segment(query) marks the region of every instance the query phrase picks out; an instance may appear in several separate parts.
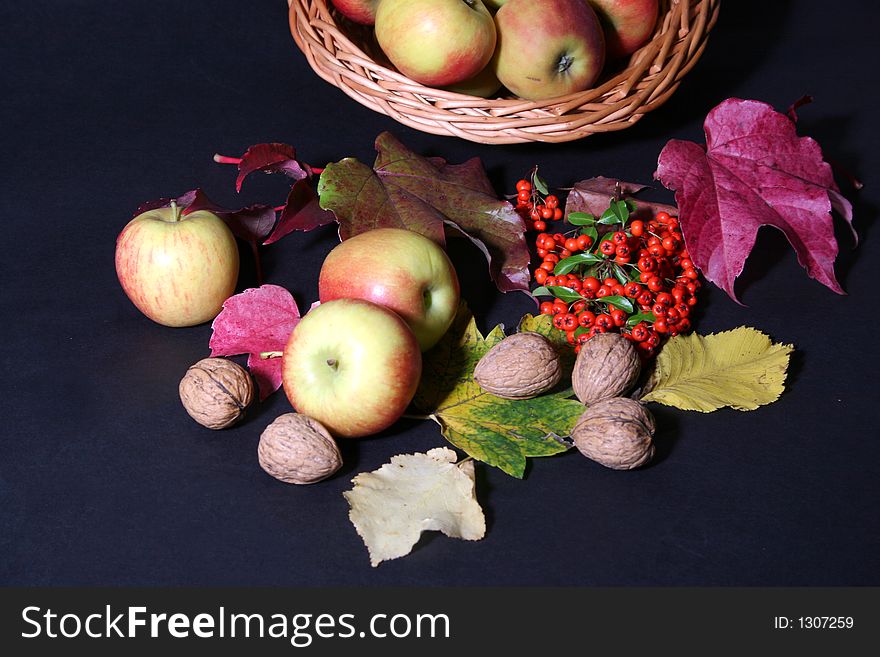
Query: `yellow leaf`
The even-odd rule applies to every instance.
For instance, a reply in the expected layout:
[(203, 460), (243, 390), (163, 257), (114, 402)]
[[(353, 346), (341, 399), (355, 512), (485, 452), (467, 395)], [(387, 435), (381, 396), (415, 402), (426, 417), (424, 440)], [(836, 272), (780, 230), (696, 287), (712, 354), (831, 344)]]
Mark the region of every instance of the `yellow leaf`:
[(647, 393), (642, 396), (642, 401), (651, 401), (686, 410), (710, 412), (726, 406), (739, 410), (752, 410), (777, 400), (783, 390), (792, 345), (773, 343), (768, 336), (753, 328), (740, 327), (729, 331), (705, 336), (694, 334), (671, 338), (658, 355)]

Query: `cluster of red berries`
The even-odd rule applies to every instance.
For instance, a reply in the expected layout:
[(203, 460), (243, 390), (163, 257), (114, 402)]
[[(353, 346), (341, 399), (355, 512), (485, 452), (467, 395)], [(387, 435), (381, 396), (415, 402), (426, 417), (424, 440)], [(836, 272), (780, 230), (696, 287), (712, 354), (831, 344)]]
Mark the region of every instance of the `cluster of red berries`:
[(696, 295), (701, 286), (698, 274), (685, 247), (677, 218), (661, 211), (648, 221), (628, 219), (636, 207), (632, 201), (612, 200), (609, 209), (599, 218), (583, 213), (571, 213), (567, 220), (575, 230), (553, 233), (540, 229), (535, 241), (538, 256), (543, 260), (533, 274), (539, 287), (532, 292), (537, 296), (552, 296), (554, 300), (541, 302), (540, 313), (553, 316), (554, 328), (566, 333), (567, 340), (577, 352), (584, 343), (598, 333), (619, 332), (633, 343), (644, 358), (652, 357), (665, 337), (687, 332), (691, 329), (690, 315), (697, 302)]
[(537, 172), (533, 169), (532, 178), (536, 184), (524, 179), (518, 181), (516, 185), (517, 193), (516, 209), (526, 222), (529, 228), (536, 231), (546, 231), (548, 221), (560, 221), (563, 217), (563, 212), (559, 205), (559, 199), (554, 195), (549, 194), (543, 181), (537, 176)]

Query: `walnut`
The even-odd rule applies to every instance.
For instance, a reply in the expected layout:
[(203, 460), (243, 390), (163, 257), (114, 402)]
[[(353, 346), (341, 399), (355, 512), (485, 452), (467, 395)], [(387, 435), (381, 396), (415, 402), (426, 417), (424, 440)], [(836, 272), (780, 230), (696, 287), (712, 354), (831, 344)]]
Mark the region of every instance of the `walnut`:
[(288, 413), (280, 416), (263, 431), (258, 447), (258, 459), (261, 467), (270, 475), (286, 483), (309, 484), (325, 479), (335, 473), (342, 466), (342, 459), (338, 446), (326, 428), (318, 421), (305, 415), (294, 413)]
[(638, 353), (630, 341), (616, 333), (599, 333), (583, 344), (577, 357), (572, 375), (572, 386), (577, 397), (583, 404), (590, 404), (601, 400), (619, 396), (632, 387), (638, 378), (641, 368)]
[(184, 407), (191, 417), (204, 426), (211, 429), (222, 429), (235, 424), (243, 415), (254, 396), (254, 387), (252, 379), (246, 370), (234, 362), (223, 358), (207, 358), (197, 362), (189, 368), (179, 384), (179, 394)]
[(550, 389), (560, 381), (562, 374), (562, 369), (559, 355), (546, 338), (538, 333), (524, 332), (509, 336), (493, 347), (479, 360), (474, 371), (474, 380), (487, 392), (506, 399), (526, 399), (534, 397)]
[(641, 403), (628, 398), (617, 397), (597, 402), (588, 407), (576, 424), (571, 436), (578, 450), (585, 456), (609, 468), (621, 470), (627, 470), (639, 467), (652, 459), (655, 450), (652, 439), (655, 429), (654, 419), (650, 413)]

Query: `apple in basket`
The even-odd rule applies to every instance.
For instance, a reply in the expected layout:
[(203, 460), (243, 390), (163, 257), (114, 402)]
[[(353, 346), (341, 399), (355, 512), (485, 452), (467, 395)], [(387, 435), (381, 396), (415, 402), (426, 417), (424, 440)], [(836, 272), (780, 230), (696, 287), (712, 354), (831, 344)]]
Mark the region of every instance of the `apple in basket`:
[(591, 87), (601, 73), (605, 58), (604, 36), (597, 14), (585, 0), (545, 0), (541, 2), (530, 0), (508, 0), (495, 15), (498, 38), (498, 46), (493, 62), (498, 79), (514, 94), (528, 100), (542, 100), (577, 92)]
[(650, 39), (657, 21), (659, 8), (658, 0), (589, 0), (601, 21), (605, 33), (608, 58), (614, 58), (631, 54)]
[(458, 83), (444, 87), (445, 90), (484, 98), (489, 98), (493, 96), (501, 89), (502, 85), (495, 73), (494, 68), (490, 63), (479, 73), (473, 77)]
[(365, 25), (373, 25), (375, 22), (376, 12), (379, 0), (332, 0), (332, 3), (338, 11), (346, 17), (354, 22)]
[(496, 43), (496, 29), (492, 16), (481, 0), (380, 0), (376, 17), (375, 32), (378, 43), (393, 65), (402, 73), (411, 79), (426, 85), (438, 87), (453, 85), (473, 77), (482, 71), (492, 58)]

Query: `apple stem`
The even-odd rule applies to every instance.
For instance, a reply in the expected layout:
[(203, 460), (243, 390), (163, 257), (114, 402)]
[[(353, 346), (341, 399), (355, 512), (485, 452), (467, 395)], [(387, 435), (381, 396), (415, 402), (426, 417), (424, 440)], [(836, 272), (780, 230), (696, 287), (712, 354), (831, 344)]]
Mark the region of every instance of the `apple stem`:
[(560, 59), (558, 63), (557, 68), (558, 73), (564, 73), (570, 69), (574, 62), (573, 58), (568, 55), (563, 55)]
[(278, 358), (282, 357), (283, 353), (282, 351), (266, 351), (259, 354), (261, 359), (271, 359)]
[(242, 162), (242, 158), (238, 158), (215, 154), (212, 159), (217, 163), (222, 164), (238, 165)]
[(172, 211), (172, 215), (174, 222), (178, 222), (181, 218), (181, 209), (177, 204), (175, 200), (171, 200), (170, 207)]

